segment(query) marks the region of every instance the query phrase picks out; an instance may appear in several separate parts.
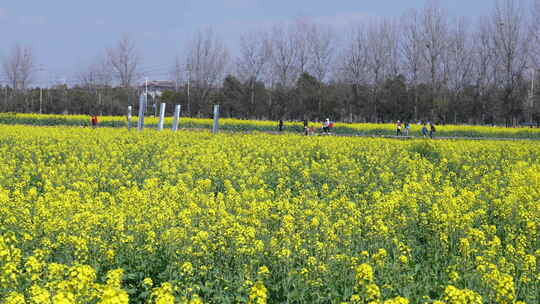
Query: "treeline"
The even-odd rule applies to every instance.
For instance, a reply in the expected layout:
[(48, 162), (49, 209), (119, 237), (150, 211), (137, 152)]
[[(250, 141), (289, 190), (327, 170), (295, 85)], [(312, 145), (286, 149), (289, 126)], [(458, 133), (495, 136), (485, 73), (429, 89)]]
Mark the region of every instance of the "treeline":
[(9, 87), (0, 87), (0, 112), (36, 113), (51, 114), (87, 114), (110, 115), (125, 115), (127, 105), (132, 104), (136, 104), (139, 99), (137, 90), (129, 88), (109, 87), (100, 88), (100, 90), (91, 90), (81, 87), (69, 87), (66, 85), (58, 85), (51, 88), (33, 88), (22, 91), (15, 90)]
[[(437, 1), (428, 1), (422, 10), (409, 10), (399, 18), (377, 19), (351, 25), (347, 31), (338, 31), (334, 28), (305, 19), (299, 19), (267, 29), (248, 32), (240, 37), (238, 54), (233, 56), (220, 38), (211, 30), (200, 30), (166, 71), (175, 87), (155, 99), (149, 97), (147, 113), (155, 112), (153, 105), (163, 102), (183, 105), (183, 116), (206, 117), (211, 116), (212, 104), (221, 104), (222, 116), (255, 119), (321, 120), (328, 117), (338, 121), (365, 122), (383, 122), (399, 120), (431, 120), (440, 123), (511, 124), (540, 121), (540, 96), (535, 86), (540, 59), (540, 1), (496, 0), (490, 13), (473, 20), (449, 14)], [(106, 49), (100, 59), (78, 74), (74, 83), (43, 89), (30, 89), (32, 51), (18, 45), (4, 61), (4, 74), (10, 83), (0, 91), (1, 111), (123, 115), (128, 105), (138, 106), (141, 77), (150, 71), (141, 66), (143, 60), (130, 36), (123, 36), (116, 47)]]

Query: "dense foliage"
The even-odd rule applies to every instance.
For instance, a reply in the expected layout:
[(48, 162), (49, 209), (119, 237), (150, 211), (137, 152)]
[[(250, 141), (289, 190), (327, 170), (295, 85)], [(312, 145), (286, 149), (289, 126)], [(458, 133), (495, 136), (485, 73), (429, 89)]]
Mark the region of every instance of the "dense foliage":
[(100, 128), (0, 126), (0, 303), (128, 303), (242, 303), (536, 303), (540, 302), (540, 280), (538, 260), (540, 256), (540, 144), (532, 142), (398, 140), (255, 134), (211, 134), (207, 132), (132, 132), (122, 129)]
[[(540, 123), (540, 102), (536, 101), (534, 108), (530, 109), (523, 105), (527, 94), (527, 81), (522, 81), (519, 86), (519, 91), (512, 100), (513, 110), (504, 99), (504, 90), (492, 88), (483, 97), (474, 86), (466, 88), (456, 96), (441, 98), (434, 101), (429, 85), (423, 84), (408, 88), (402, 76), (387, 81), (374, 88), (368, 85), (358, 86), (341, 83), (328, 84), (320, 82), (311, 83), (313, 76), (304, 75), (293, 88), (267, 88), (261, 83), (255, 84), (255, 100), (251, 101), (251, 86), (249, 81), (244, 83), (232, 76), (227, 77), (219, 88), (215, 88), (210, 96), (203, 100), (193, 100), (189, 103), (184, 86), (180, 92), (166, 91), (160, 100), (149, 98), (148, 112), (156, 113), (160, 102), (182, 105), (185, 110), (191, 108), (191, 117), (206, 117), (212, 115), (212, 104), (221, 104), (223, 110), (222, 117), (248, 119), (284, 119), (301, 120), (305, 118), (322, 120), (327, 117), (340, 121), (357, 122), (386, 122), (396, 120), (428, 119), (441, 123), (466, 123), (485, 124), (492, 123), (512, 125), (519, 122)], [(43, 89), (32, 89), (25, 93), (17, 93), (6, 87), (0, 87), (0, 111), (7, 111), (29, 113), (74, 114), (123, 115), (127, 106), (139, 104), (136, 89), (108, 88), (98, 90), (81, 87), (58, 86), (53, 88)], [(510, 120), (512, 115), (517, 121)], [(378, 92), (374, 97), (373, 91)]]

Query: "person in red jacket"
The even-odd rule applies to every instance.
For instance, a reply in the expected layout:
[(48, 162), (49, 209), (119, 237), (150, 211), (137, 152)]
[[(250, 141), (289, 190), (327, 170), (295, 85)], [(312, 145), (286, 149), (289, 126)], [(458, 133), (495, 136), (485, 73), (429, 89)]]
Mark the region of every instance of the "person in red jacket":
[(97, 127), (98, 121), (96, 114), (95, 116), (94, 114), (91, 118), (92, 127), (95, 128)]

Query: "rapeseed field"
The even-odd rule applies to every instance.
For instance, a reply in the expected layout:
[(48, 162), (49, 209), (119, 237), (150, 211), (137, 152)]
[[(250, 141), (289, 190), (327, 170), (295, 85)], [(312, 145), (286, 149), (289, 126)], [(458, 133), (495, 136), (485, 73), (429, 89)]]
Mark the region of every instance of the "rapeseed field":
[[(492, 138), (529, 139), (540, 139), (540, 128), (530, 128), (526, 127), (512, 128), (489, 126), (441, 125), (436, 124), (436, 137)], [(9, 113), (0, 113), (0, 124), (17, 125), (52, 126), (91, 126), (90, 116), (84, 115), (52, 115)], [(331, 134), (344, 135), (383, 136), (396, 135), (396, 125), (391, 123), (382, 124), (370, 123), (350, 123), (336, 122)], [(219, 130), (238, 132), (278, 132), (278, 121), (245, 120), (228, 118), (221, 118), (219, 122)], [(197, 118), (181, 117), (179, 127), (183, 129), (212, 129), (213, 120), (209, 118)], [(99, 116), (99, 126), (106, 127), (127, 128), (127, 117), (117, 116)], [(303, 123), (296, 121), (285, 121), (283, 129), (284, 133), (303, 133)], [(413, 137), (422, 137), (421, 131), (422, 125), (412, 123), (409, 135)], [(148, 115), (145, 119), (146, 128), (156, 129), (159, 119)], [(322, 133), (322, 123), (309, 122), (309, 126), (318, 134)], [(170, 129), (173, 121), (172, 117), (165, 117), (164, 127)], [(136, 129), (137, 117), (132, 116), (132, 127)]]
[(212, 134), (208, 132), (132, 131), (109, 128), (0, 126), (0, 303), (358, 303), (391, 304), (540, 303), (540, 142), (398, 140), (257, 134)]

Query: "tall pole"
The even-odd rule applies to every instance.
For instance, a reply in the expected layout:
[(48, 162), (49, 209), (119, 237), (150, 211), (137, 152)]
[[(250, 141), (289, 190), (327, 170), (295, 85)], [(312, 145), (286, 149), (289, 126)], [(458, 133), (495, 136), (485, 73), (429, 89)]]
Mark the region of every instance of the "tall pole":
[(188, 114), (191, 115), (190, 97), (190, 77), (188, 77), (187, 95), (187, 102), (188, 110)]
[(128, 106), (127, 121), (128, 127), (128, 131), (132, 130), (131, 129), (132, 112), (132, 106)]
[(529, 113), (529, 121), (531, 124), (533, 119), (532, 119), (534, 108), (534, 87), (536, 74), (536, 70), (534, 67), (532, 71), (531, 88), (530, 97), (530, 101), (529, 108), (530, 106)]
[(40, 86), (40, 92), (39, 107), (39, 114), (42, 114), (42, 101), (43, 93), (42, 86)]
[(139, 102), (139, 107), (138, 120), (137, 129), (138, 131), (142, 131), (144, 127), (144, 109), (146, 96), (142, 96), (141, 94)]
[(163, 129), (164, 121), (165, 111), (166, 103), (161, 103), (160, 110), (160, 117), (158, 127), (158, 131), (162, 131)]
[[(42, 84), (40, 86), (40, 92), (39, 109), (39, 114), (42, 114), (42, 106), (43, 92), (42, 87), (43, 89), (43, 79), (41, 79)], [(40, 67), (39, 71), (42, 72), (46, 71), (45, 70), (45, 68), (43, 64), (41, 64)], [(42, 74), (41, 76), (43, 76)]]
[(181, 110), (181, 105), (176, 105), (175, 108), (173, 122), (172, 127), (172, 131), (176, 132), (178, 128), (179, 119)]
[(213, 127), (212, 131), (213, 133), (217, 133), (218, 129), (219, 113), (219, 105), (214, 105), (214, 116)]
[(145, 77), (145, 114), (147, 109), (148, 104), (147, 104), (148, 88), (148, 77)]
[(187, 82), (187, 109), (188, 115), (192, 116), (191, 115), (191, 111), (190, 98), (190, 85), (191, 71), (191, 67), (189, 63), (187, 66), (188, 77)]
[(102, 99), (101, 92), (98, 92), (98, 104), (100, 112), (100, 115), (103, 116), (103, 112), (101, 104), (102, 104)]

